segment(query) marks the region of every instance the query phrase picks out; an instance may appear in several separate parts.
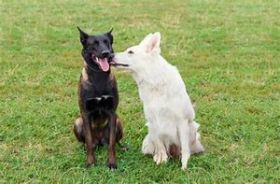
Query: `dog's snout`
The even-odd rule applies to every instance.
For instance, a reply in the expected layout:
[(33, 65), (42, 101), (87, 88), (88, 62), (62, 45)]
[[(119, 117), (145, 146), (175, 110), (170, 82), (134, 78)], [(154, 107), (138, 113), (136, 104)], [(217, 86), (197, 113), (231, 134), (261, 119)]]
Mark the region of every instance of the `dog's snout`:
[(109, 57), (110, 55), (110, 54), (109, 50), (105, 50), (101, 52), (101, 56), (104, 57)]

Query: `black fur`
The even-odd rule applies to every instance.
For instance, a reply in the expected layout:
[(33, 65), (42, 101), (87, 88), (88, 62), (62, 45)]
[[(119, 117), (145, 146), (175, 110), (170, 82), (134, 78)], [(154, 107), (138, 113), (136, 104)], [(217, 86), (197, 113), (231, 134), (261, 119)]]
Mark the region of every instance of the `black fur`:
[(122, 138), (123, 134), (121, 123), (117, 116), (116, 111), (119, 99), (117, 85), (115, 78), (111, 75), (110, 68), (107, 72), (102, 70), (96, 61), (96, 58), (107, 58), (109, 65), (114, 53), (112, 46), (113, 42), (112, 30), (104, 34), (96, 35), (89, 35), (83, 31), (78, 27), (80, 34), (80, 41), (83, 47), (82, 50), (82, 54), (85, 63), (84, 70), (80, 78), (78, 94), (79, 96), (80, 118), (77, 119), (74, 126), (74, 133), (79, 141), (85, 143), (87, 155), (87, 166), (89, 166), (96, 163), (96, 160), (94, 150), (97, 145), (108, 144), (108, 165), (111, 169), (117, 167), (116, 160), (115, 145)]

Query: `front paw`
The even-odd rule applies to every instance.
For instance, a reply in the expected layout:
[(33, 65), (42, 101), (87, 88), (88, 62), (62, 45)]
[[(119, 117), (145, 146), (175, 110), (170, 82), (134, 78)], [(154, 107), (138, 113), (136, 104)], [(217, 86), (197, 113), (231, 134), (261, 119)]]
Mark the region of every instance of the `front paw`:
[(155, 148), (151, 141), (150, 140), (148, 136), (146, 136), (142, 144), (142, 153), (146, 154), (150, 154), (150, 155), (154, 154), (155, 150)]
[(111, 163), (107, 162), (109, 163), (107, 164), (110, 170), (118, 169), (117, 168), (117, 164), (115, 163)]
[(188, 161), (190, 157), (190, 153), (184, 153), (186, 154), (182, 153), (182, 156), (181, 161), (182, 165), (181, 169), (184, 170), (188, 169), (187, 168)]
[(93, 157), (88, 157), (86, 163), (85, 167), (88, 168), (95, 165), (96, 163), (96, 159)]
[(86, 168), (90, 168), (90, 167), (95, 165), (96, 164), (92, 162), (90, 163), (87, 162), (85, 165)]
[(156, 163), (158, 165), (162, 163), (168, 162), (167, 161), (168, 157), (166, 153), (164, 152), (158, 152), (160, 153), (156, 153), (153, 158), (153, 159)]

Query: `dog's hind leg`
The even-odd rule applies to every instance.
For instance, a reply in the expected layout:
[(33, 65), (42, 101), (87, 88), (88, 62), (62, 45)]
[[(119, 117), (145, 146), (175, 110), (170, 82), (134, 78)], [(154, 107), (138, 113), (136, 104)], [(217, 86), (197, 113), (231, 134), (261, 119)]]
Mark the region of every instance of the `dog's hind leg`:
[(200, 141), (200, 135), (197, 131), (195, 140), (191, 143), (190, 147), (191, 151), (192, 154), (196, 154), (204, 152), (205, 150), (203, 146)]
[(179, 138), (181, 146), (181, 156), (182, 170), (185, 170), (187, 167), (188, 160), (190, 156), (191, 153), (189, 145), (189, 128), (188, 119), (187, 121), (181, 122), (180, 126), (178, 128)]
[(74, 124), (73, 129), (75, 135), (78, 141), (82, 143), (85, 143), (85, 138), (83, 128), (83, 121), (81, 117), (80, 117), (76, 119)]
[(155, 151), (155, 148), (152, 142), (149, 137), (149, 133), (144, 139), (142, 145), (142, 153), (144, 154), (148, 154), (153, 155)]
[(116, 124), (116, 141), (118, 145), (121, 149), (123, 151), (127, 151), (128, 149), (128, 147), (127, 146), (120, 143), (120, 141), (123, 137), (123, 130), (121, 120), (118, 118), (117, 117)]
[(204, 152), (204, 148), (200, 141), (200, 134), (198, 132), (199, 124), (194, 121), (191, 123), (190, 124), (190, 129), (191, 127), (190, 134), (191, 140), (190, 145), (191, 153), (194, 154)]
[(123, 130), (121, 122), (119, 118), (117, 118), (116, 121), (116, 142), (118, 142), (122, 139), (123, 135)]

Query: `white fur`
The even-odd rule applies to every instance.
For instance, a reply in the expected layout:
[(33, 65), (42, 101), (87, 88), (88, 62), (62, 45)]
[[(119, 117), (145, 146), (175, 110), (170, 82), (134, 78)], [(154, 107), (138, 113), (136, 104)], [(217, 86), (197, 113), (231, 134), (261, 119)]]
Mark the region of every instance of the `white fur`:
[(169, 146), (175, 144), (179, 146), (181, 150), (181, 155), (182, 169), (186, 169), (188, 160), (191, 154), (194, 153), (202, 152), (204, 149), (199, 140), (199, 133), (197, 133), (199, 125), (194, 121), (195, 117), (194, 108), (188, 95), (183, 81), (177, 69), (166, 61), (160, 54), (160, 33), (148, 34), (143, 41), (139, 45), (128, 48), (125, 52), (115, 54), (115, 62), (130, 65), (127, 67), (121, 67), (130, 71), (138, 86), (139, 90), (139, 95), (144, 105), (144, 111), (147, 122), (148, 130), (148, 134), (143, 141), (142, 150), (144, 154), (152, 154), (154, 161), (158, 164), (166, 162), (168, 158)]

